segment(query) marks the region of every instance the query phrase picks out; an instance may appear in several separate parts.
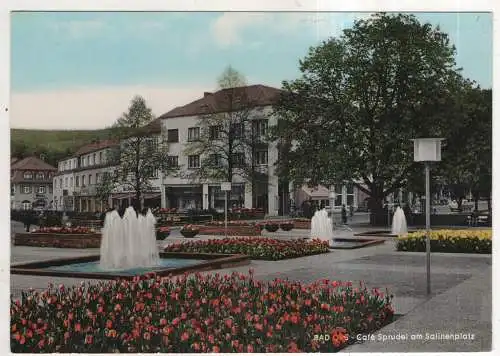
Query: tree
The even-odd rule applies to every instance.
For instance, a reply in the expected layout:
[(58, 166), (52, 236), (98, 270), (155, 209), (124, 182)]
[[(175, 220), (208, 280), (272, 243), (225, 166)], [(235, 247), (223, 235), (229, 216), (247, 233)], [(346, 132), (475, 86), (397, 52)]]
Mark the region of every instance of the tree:
[(384, 198), (405, 185), (409, 174), (420, 168), (414, 164), (411, 138), (440, 136), (445, 133), (457, 108), (455, 93), (460, 92), (467, 83), (461, 78), (454, 61), (455, 48), (450, 44), (448, 36), (429, 24), (422, 24), (412, 15), (390, 15), (378, 13), (365, 20), (356, 21), (352, 29), (346, 29), (340, 37), (328, 39), (318, 46), (311, 48), (308, 54), (299, 64), (302, 75), (299, 79), (283, 82), (286, 93), (275, 108), (276, 114), (285, 122), (275, 133), (275, 137), (284, 137), (295, 144), (282, 163), (290, 166), (289, 173), (296, 183), (306, 182), (310, 185), (322, 184), (327, 185), (349, 181), (368, 195), (372, 223), (382, 223), (385, 216), (382, 212)]
[[(238, 175), (243, 181), (249, 181), (255, 201), (256, 188), (261, 183), (267, 183), (267, 175), (260, 173), (257, 169), (255, 162), (256, 150), (264, 144), (256, 127), (253, 122), (256, 117), (263, 116), (262, 109), (257, 107), (248, 93), (246, 86), (246, 80), (242, 74), (229, 66), (224, 71), (218, 79), (218, 87), (219, 91), (215, 94), (210, 94), (213, 106), (208, 114), (200, 115), (198, 122), (199, 134), (189, 138), (191, 142), (186, 147), (185, 154), (189, 156), (198, 156), (200, 160), (199, 168), (188, 172), (185, 176), (193, 181), (204, 182), (213, 181), (226, 182), (233, 182)], [(230, 192), (227, 192), (229, 202)]]
[(99, 196), (106, 197), (119, 186), (135, 193), (135, 200), (138, 208), (142, 208), (142, 198), (145, 192), (150, 191), (152, 186), (152, 180), (157, 178), (159, 174), (172, 171), (174, 168), (170, 166), (168, 156), (168, 145), (161, 132), (151, 130), (155, 119), (151, 109), (147, 105), (144, 98), (136, 96), (131, 101), (128, 111), (119, 118), (113, 127), (116, 137), (127, 137), (120, 141), (119, 149), (115, 150), (112, 158), (117, 164), (114, 170), (104, 177), (98, 189)]
[(478, 88), (471, 88), (465, 92), (462, 99), (463, 107), (461, 114), (462, 118), (456, 121), (449, 134), (443, 154), (443, 158), (439, 168), (440, 173), (447, 181), (454, 197), (458, 202), (460, 209), (462, 201), (468, 192), (472, 192), (475, 202), (475, 209), (478, 210), (478, 200), (483, 197), (487, 199), (490, 209), (490, 203), (492, 184), (492, 91)]

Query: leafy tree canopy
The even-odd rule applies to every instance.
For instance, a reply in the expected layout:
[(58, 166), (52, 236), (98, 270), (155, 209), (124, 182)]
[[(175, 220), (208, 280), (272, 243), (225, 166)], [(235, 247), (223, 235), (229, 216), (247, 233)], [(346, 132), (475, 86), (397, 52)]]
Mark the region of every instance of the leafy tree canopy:
[(340, 37), (328, 39), (316, 47), (312, 47), (306, 57), (300, 61), (301, 78), (291, 81), (285, 81), (282, 86), (289, 94), (283, 96), (276, 108), (276, 113), (283, 121), (276, 129), (275, 136), (288, 139), (294, 146), (281, 164), (288, 162), (290, 176), (298, 183), (306, 181), (311, 185), (320, 184), (329, 185), (335, 183), (354, 180), (355, 185), (371, 197), (372, 207), (380, 207), (384, 197), (404, 185), (409, 174), (418, 167), (413, 162), (413, 147), (411, 139), (421, 137), (446, 137), (460, 108), (460, 96), (465, 88), (470, 88), (472, 84), (462, 78), (454, 60), (455, 50), (446, 34), (429, 24), (422, 24), (412, 15), (378, 13), (365, 20), (357, 21), (351, 29), (346, 29)]

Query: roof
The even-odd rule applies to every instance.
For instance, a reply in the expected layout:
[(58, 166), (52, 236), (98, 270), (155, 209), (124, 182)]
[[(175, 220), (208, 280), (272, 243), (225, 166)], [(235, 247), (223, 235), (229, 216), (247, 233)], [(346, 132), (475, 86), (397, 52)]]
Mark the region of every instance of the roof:
[(96, 151), (118, 145), (118, 141), (116, 140), (102, 140), (104, 141), (94, 142), (86, 145), (80, 148), (73, 156), (78, 156)]
[(31, 156), (15, 162), (11, 166), (11, 171), (17, 170), (48, 171), (56, 171), (56, 168), (37, 157)]
[(11, 157), (10, 163), (11, 165), (19, 160), (17, 157)]
[(306, 187), (308, 186), (303, 186), (302, 189), (309, 197), (314, 198), (323, 198), (328, 199), (329, 195), (329, 190), (325, 187), (321, 185), (318, 186), (313, 188)]
[(213, 93), (206, 92), (202, 98), (180, 107), (177, 107), (170, 111), (160, 116), (157, 120), (189, 116), (204, 115), (221, 112), (236, 111), (243, 108), (267, 106), (275, 104), (284, 90), (262, 85), (250, 85), (252, 86), (237, 87), (233, 88), (223, 89)]

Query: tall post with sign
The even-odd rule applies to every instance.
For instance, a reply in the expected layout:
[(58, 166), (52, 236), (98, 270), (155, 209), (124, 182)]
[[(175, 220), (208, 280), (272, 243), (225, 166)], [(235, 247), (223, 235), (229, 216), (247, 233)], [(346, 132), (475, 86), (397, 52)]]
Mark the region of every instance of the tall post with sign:
[(228, 203), (227, 196), (229, 191), (231, 191), (231, 182), (224, 182), (222, 183), (221, 184), (221, 190), (224, 191), (225, 195), (225, 236), (227, 239), (227, 219)]
[(422, 138), (418, 139), (414, 139), (414, 162), (424, 162), (425, 166), (425, 181), (426, 203), (425, 205), (426, 209), (426, 261), (427, 283), (427, 295), (430, 296), (431, 292), (430, 258), (431, 247), (430, 244), (430, 162), (436, 162), (441, 161), (441, 142), (445, 139), (439, 138)]

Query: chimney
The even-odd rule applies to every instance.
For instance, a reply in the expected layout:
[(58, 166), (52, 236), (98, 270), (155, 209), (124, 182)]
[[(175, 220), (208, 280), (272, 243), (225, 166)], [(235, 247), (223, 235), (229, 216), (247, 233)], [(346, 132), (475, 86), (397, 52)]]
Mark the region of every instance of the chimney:
[(204, 98), (205, 98), (212, 95), (212, 93), (208, 92), (204, 92)]

